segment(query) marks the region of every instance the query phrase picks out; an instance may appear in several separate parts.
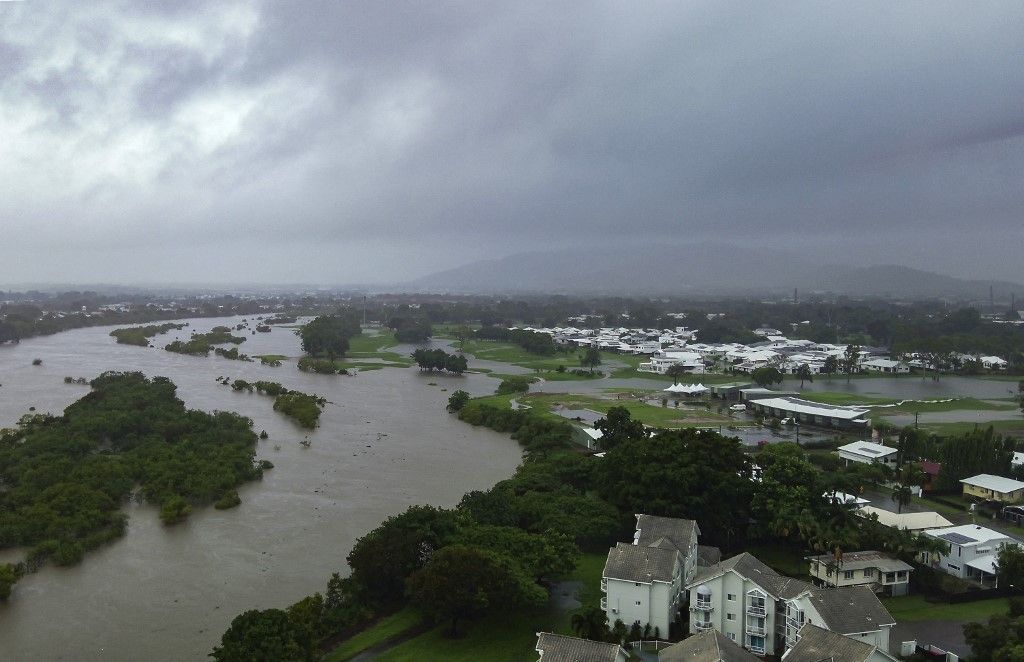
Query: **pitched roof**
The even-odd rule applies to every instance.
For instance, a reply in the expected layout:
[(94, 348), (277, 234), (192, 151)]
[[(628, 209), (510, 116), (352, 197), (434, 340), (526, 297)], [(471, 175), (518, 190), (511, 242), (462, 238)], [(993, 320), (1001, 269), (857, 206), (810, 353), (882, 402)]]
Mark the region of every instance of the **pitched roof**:
[(694, 520), (654, 516), (643, 514), (636, 514), (637, 521), (634, 541), (636, 545), (677, 549), (685, 555), (696, 541), (697, 533), (697, 526)]
[(800, 639), (784, 657), (785, 662), (868, 662), (877, 650), (875, 646), (832, 632), (812, 624), (805, 624), (800, 631)]
[(779, 574), (752, 555), (745, 552), (711, 566), (698, 569), (693, 579), (687, 584), (687, 588), (698, 585), (706, 581), (732, 571), (755, 583), (772, 596), (778, 599), (789, 599), (813, 587), (809, 583)]
[(688, 638), (658, 652), (658, 662), (760, 662), (760, 658), (745, 650), (716, 630), (708, 630), (702, 633)]
[(896, 621), (879, 600), (870, 587), (865, 586), (838, 588), (816, 588), (809, 591), (807, 596), (810, 602), (823, 619), (829, 630), (842, 634), (848, 634), (877, 631), (883, 626), (894, 625)]
[(879, 523), (888, 526), (901, 529), (916, 530), (952, 526), (951, 522), (936, 512), (925, 512), (897, 513), (871, 506), (864, 506), (859, 509), (860, 513), (866, 517), (873, 515), (877, 516)]
[(542, 662), (616, 662), (621, 649), (617, 644), (592, 641), (569, 636), (547, 633), (538, 633), (538, 640), (535, 648), (541, 655)]
[(610, 549), (607, 558), (602, 577), (644, 583), (656, 581), (671, 583), (680, 553), (674, 549), (665, 549), (658, 547), (647, 547), (618, 542), (616, 547)]

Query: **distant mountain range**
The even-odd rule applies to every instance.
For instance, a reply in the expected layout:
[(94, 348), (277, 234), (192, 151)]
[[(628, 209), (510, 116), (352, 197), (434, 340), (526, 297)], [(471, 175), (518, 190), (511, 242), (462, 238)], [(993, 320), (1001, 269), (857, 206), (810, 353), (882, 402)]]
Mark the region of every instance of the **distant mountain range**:
[(805, 293), (818, 292), (853, 295), (915, 298), (934, 297), (954, 297), (964, 299), (988, 299), (991, 286), (997, 300), (1008, 300), (1011, 293), (1024, 295), (1024, 285), (1000, 281), (968, 280), (898, 265), (858, 266), (832, 263), (828, 256), (808, 256), (791, 252), (718, 245), (692, 245), (688, 246), (535, 252), (476, 262), (428, 275), (401, 286), (409, 291), (447, 293), (544, 293), (629, 295), (746, 294), (791, 292), (794, 287)]

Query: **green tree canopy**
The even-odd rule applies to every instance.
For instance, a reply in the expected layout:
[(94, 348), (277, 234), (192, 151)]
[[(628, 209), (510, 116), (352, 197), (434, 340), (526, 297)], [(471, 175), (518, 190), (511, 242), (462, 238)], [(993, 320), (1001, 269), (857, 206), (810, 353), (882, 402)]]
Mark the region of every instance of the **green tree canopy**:
[(413, 604), (427, 614), (451, 621), (450, 636), (457, 636), (460, 622), (478, 617), (490, 611), (503, 611), (543, 605), (547, 598), (546, 592), (522, 573), (511, 559), (491, 551), (463, 545), (453, 545), (437, 551), (425, 566), (410, 577), (408, 584), (409, 595)]

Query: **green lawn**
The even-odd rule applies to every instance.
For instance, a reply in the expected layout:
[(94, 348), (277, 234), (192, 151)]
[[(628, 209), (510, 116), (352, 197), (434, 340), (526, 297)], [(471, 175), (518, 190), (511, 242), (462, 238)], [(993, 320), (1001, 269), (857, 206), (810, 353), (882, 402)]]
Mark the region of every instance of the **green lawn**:
[(552, 407), (559, 405), (572, 409), (589, 409), (603, 414), (613, 407), (619, 406), (628, 409), (633, 418), (651, 426), (666, 428), (734, 424), (734, 420), (713, 410), (693, 410), (654, 406), (635, 400), (606, 399), (592, 396), (572, 394), (551, 394), (531, 393), (519, 397), (518, 401), (522, 404), (530, 405), (534, 410), (543, 413), (550, 413)]
[(942, 620), (969, 622), (986, 620), (992, 616), (1008, 613), (1008, 598), (998, 598), (958, 604), (932, 603), (926, 602), (922, 596), (911, 595), (891, 598), (881, 598), (882, 602), (898, 622), (909, 621)]
[(342, 662), (371, 647), (400, 634), (420, 624), (422, 619), (417, 611), (407, 608), (383, 618), (371, 627), (357, 634), (344, 642), (323, 658), (323, 662)]
[(1024, 437), (1024, 420), (1020, 419), (1012, 420), (1000, 420), (980, 422), (928, 423), (921, 423), (920, 428), (934, 433), (940, 436), (963, 434), (978, 429), (984, 429), (990, 426), (997, 432)]

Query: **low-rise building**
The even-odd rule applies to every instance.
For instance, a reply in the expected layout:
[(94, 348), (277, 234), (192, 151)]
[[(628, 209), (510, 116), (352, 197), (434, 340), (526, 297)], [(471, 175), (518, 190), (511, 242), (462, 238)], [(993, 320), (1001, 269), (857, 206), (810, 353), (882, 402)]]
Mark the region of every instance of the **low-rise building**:
[(979, 474), (959, 481), (963, 486), (963, 496), (968, 497), (973, 497), (977, 499), (999, 501), (1005, 503), (1018, 503), (1024, 496), (1024, 482), (1009, 478), (988, 474)]
[(1005, 545), (1021, 545), (1020, 541), (1000, 532), (977, 525), (969, 524), (936, 529), (925, 530), (924, 534), (946, 543), (950, 547), (947, 553), (922, 553), (921, 562), (960, 578), (975, 581), (983, 585), (995, 583), (995, 563), (1000, 549)]
[(867, 419), (868, 409), (860, 407), (849, 407), (828, 405), (792, 397), (780, 397), (756, 400), (750, 403), (752, 409), (761, 415), (779, 418), (795, 418), (802, 424), (806, 424), (843, 429), (865, 429), (870, 425)]
[(569, 636), (541, 632), (537, 634), (537, 641), (535, 649), (539, 654), (538, 662), (626, 662), (629, 656), (627, 652), (617, 644), (593, 641)]
[(828, 630), (809, 623), (804, 625), (799, 634), (799, 640), (782, 658), (783, 662), (895, 662), (895, 658), (878, 647)]
[(952, 526), (952, 522), (936, 512), (930, 511), (897, 513), (872, 506), (864, 506), (858, 509), (858, 513), (863, 517), (876, 519), (880, 524), (894, 528), (915, 532)]
[(877, 593), (893, 596), (906, 595), (909, 590), (909, 578), (913, 569), (911, 565), (885, 554), (875, 551), (857, 551), (837, 555), (830, 554), (808, 557), (809, 564), (809, 573), (816, 585), (837, 588), (852, 586), (867, 586)]
[(901, 361), (881, 358), (875, 358), (862, 361), (859, 366), (865, 370), (871, 372), (878, 372), (888, 374), (906, 374), (910, 372), (910, 366)]
[(837, 453), (841, 459), (845, 460), (848, 467), (851, 462), (869, 464), (880, 464), (891, 467), (895, 467), (896, 463), (897, 449), (873, 442), (867, 441), (857, 441), (837, 448)]

